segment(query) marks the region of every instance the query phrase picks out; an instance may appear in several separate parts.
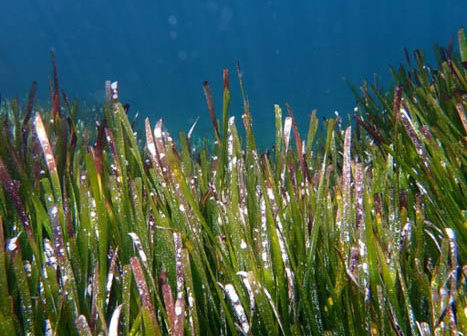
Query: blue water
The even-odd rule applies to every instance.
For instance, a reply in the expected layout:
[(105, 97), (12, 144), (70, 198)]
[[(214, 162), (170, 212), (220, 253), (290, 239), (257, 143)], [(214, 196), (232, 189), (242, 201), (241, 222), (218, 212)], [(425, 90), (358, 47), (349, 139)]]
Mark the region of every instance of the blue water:
[(343, 114), (353, 111), (354, 99), (343, 78), (357, 85), (365, 78), (372, 79), (375, 72), (385, 81), (389, 80), (388, 66), (404, 62), (403, 48), (424, 50), (431, 56), (434, 43), (445, 45), (467, 21), (467, 0), (439, 0), (345, 1), (331, 0), (245, 1), (185, 0), (181, 1), (77, 0), (21, 0), (3, 1), (0, 11), (0, 91), (3, 97), (25, 96), (32, 80), (38, 80), (41, 100), (47, 100), (50, 74), (49, 50), (53, 48), (56, 53), (60, 82), (70, 97), (93, 103), (103, 101), (105, 79), (119, 80), (122, 100), (132, 105), (130, 112), (150, 117), (153, 122), (162, 117), (170, 131), (187, 130), (197, 116), (201, 117), (197, 131), (200, 136), (211, 134), (209, 117), (201, 86), (203, 80), (210, 80), (218, 114), (220, 110), (222, 90), (222, 69), (227, 66), (232, 72), (233, 113), (240, 124), (241, 100), (235, 74), (235, 62), (240, 60), (251, 105), (255, 128), (261, 141), (266, 142), (273, 137), (273, 104), (289, 102), (303, 131), (308, 121), (308, 114), (316, 107), (320, 116), (329, 116), (336, 110)]

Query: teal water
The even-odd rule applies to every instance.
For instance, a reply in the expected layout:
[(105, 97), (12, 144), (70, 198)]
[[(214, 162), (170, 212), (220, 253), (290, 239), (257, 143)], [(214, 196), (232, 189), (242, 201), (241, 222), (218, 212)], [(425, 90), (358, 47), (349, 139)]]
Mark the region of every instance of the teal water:
[(197, 131), (200, 136), (211, 134), (210, 123), (201, 85), (203, 80), (210, 80), (218, 114), (221, 106), (222, 69), (227, 66), (232, 73), (233, 114), (239, 117), (241, 113), (241, 99), (235, 77), (235, 64), (238, 59), (241, 64), (259, 141), (267, 143), (273, 137), (273, 104), (289, 102), (302, 129), (306, 128), (309, 113), (316, 107), (320, 116), (333, 115), (336, 109), (343, 115), (353, 110), (354, 98), (343, 78), (357, 85), (365, 78), (372, 79), (375, 72), (383, 82), (389, 79), (388, 66), (404, 62), (403, 48), (419, 48), (431, 55), (434, 43), (445, 45), (467, 21), (467, 1), (463, 0), (324, 1), (310, 0), (280, 1), (246, 1), (184, 0), (180, 1), (66, 0), (17, 0), (3, 1), (0, 16), (0, 92), (3, 97), (25, 96), (33, 79), (38, 81), (41, 100), (47, 100), (50, 74), (49, 50), (55, 49), (61, 85), (69, 96), (92, 104), (103, 100), (105, 79), (119, 80), (122, 101), (131, 105), (130, 113), (139, 112), (141, 117), (148, 116), (154, 121), (162, 117), (170, 131), (188, 130), (197, 116), (201, 116)]

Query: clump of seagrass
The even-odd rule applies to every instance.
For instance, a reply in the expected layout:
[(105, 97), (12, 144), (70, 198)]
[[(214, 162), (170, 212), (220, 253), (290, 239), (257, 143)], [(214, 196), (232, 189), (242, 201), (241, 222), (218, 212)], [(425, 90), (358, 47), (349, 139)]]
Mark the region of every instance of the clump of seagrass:
[[(421, 52), (415, 52), (416, 65), (392, 70), (396, 87), (388, 93), (366, 83), (356, 93), (358, 105), (354, 126), (344, 126), (340, 119), (328, 119), (320, 129), (315, 113), (311, 114), (309, 132), (301, 139), (290, 105), (284, 118), (280, 105), (274, 107), (276, 126), (274, 152), (260, 155), (256, 147), (252, 119), (239, 65), (237, 69), (243, 100), (245, 137), (240, 139), (234, 117), (229, 115), (230, 95), (229, 71), (225, 69), (222, 116), (218, 122), (208, 83), (203, 84), (216, 142), (212, 150), (205, 148), (195, 155), (190, 144), (192, 128), (188, 134), (181, 133), (178, 148), (160, 120), (154, 126), (145, 120), (145, 149), (139, 146), (124, 106), (119, 102), (117, 83), (106, 83), (107, 98), (103, 118), (94, 131), (76, 119), (78, 104), (70, 104), (62, 90), (62, 101), (53, 53), (52, 109), (35, 111), (35, 83), (24, 110), (16, 100), (5, 102), (0, 109), (0, 230), (0, 325), (4, 334), (55, 335), (199, 335), (374, 335), (450, 335), (466, 330), (466, 297), (465, 164), (467, 75), (467, 43), (462, 29), (459, 33), (460, 55), (437, 47), (438, 68), (427, 68)], [(96, 144), (90, 144), (89, 131), (96, 133)]]

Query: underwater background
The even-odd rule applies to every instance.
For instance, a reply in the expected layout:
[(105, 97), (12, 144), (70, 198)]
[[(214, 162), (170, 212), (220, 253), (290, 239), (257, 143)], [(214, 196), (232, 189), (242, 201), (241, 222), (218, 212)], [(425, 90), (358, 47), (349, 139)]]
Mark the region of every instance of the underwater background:
[(210, 82), (217, 113), (220, 113), (222, 93), (222, 68), (230, 68), (232, 80), (232, 114), (238, 117), (242, 114), (241, 97), (236, 80), (236, 61), (240, 62), (256, 131), (260, 145), (272, 142), (274, 104), (290, 103), (302, 131), (308, 126), (309, 115), (315, 107), (320, 117), (332, 116), (337, 109), (342, 116), (352, 112), (355, 104), (353, 95), (346, 81), (358, 86), (365, 78), (372, 81), (376, 72), (380, 83), (389, 83), (388, 66), (405, 62), (403, 47), (412, 52), (415, 48), (425, 51), (429, 64), (433, 57), (432, 48), (435, 43), (445, 45), (467, 21), (467, 1), (462, 0), (328, 1), (301, 0), (291, 1), (139, 1), (105, 0), (49, 1), (17, 0), (2, 2), (0, 13), (0, 92), (3, 98), (16, 96), (25, 97), (33, 80), (38, 81), (38, 95), (43, 103), (48, 101), (49, 92), (47, 79), (50, 72), (50, 49), (55, 50), (60, 81), (70, 98), (84, 101), (91, 106), (104, 101), (104, 80), (119, 80), (121, 101), (131, 105), (130, 114), (139, 113), (140, 123), (146, 115), (154, 122), (161, 117), (170, 131), (188, 130), (198, 115), (200, 119), (195, 132), (199, 136), (213, 136), (209, 116), (201, 84), (204, 79)]

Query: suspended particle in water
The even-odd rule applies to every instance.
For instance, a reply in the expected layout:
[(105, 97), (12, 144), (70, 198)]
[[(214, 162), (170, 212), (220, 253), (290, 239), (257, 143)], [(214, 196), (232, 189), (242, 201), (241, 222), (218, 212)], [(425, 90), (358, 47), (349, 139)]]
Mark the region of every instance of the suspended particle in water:
[(177, 17), (174, 15), (170, 15), (168, 19), (168, 23), (173, 26), (177, 24)]
[(183, 61), (186, 60), (188, 55), (187, 55), (186, 51), (182, 50), (181, 49), (178, 53), (178, 58)]

